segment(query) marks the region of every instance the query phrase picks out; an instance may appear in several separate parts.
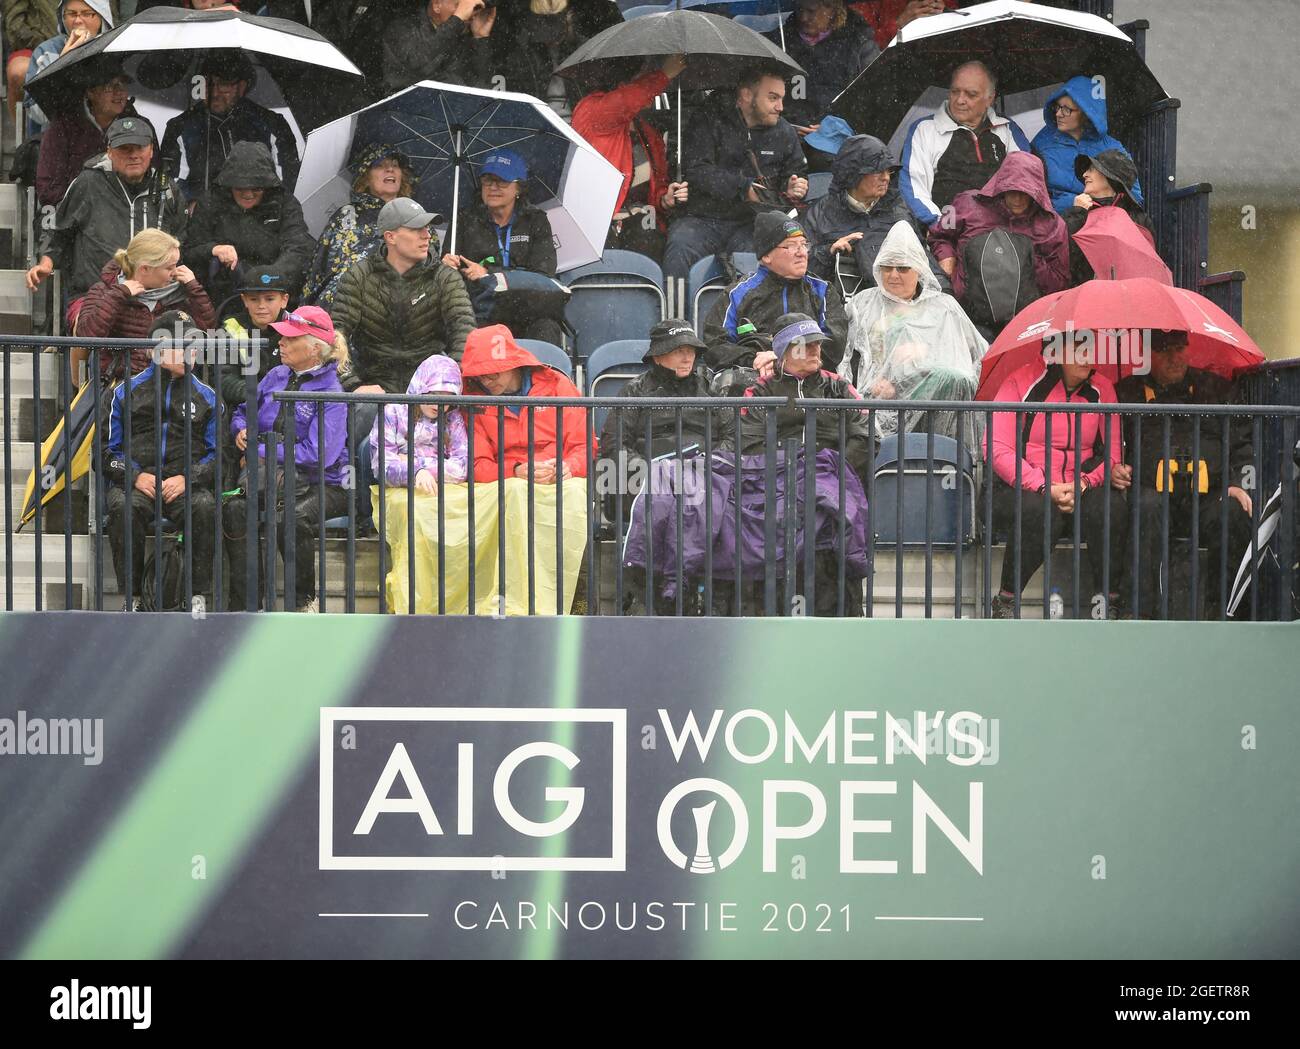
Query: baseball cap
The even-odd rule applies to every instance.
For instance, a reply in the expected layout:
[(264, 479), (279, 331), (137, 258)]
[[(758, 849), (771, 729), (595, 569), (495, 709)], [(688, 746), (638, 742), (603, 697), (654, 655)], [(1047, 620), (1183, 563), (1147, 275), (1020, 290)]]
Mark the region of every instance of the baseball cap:
[(326, 311), (317, 306), (303, 306), (287, 314), (284, 320), (274, 322), (269, 326), (283, 337), (294, 337), (304, 335), (310, 335), (320, 339), (329, 344), (333, 345), (336, 335), (332, 320)]
[(693, 327), (684, 319), (672, 318), (656, 323), (649, 332), (650, 345), (643, 358), (647, 363), (652, 358), (672, 351), (682, 346), (690, 346), (699, 351), (707, 349), (706, 345), (697, 335)]
[(525, 159), (514, 151), (507, 149), (499, 149), (489, 154), (483, 162), (480, 168), (480, 175), (493, 175), (505, 181), (522, 181), (528, 179), (528, 168)]
[(426, 211), (415, 201), (408, 197), (399, 197), (385, 204), (379, 213), (378, 227), (381, 232), (395, 231), (400, 228), (422, 229), (432, 224), (442, 222), (442, 215)]
[(805, 314), (792, 312), (779, 318), (778, 322), (781, 326), (772, 339), (772, 350), (780, 358), (790, 346), (796, 342), (809, 343), (826, 341), (826, 336), (815, 319)]
[(281, 292), (292, 294), (294, 290), (288, 277), (273, 267), (246, 267), (236, 289), (238, 293), (269, 291)]
[(107, 146), (113, 148), (129, 145), (147, 145), (153, 142), (153, 130), (149, 122), (138, 116), (126, 116), (115, 119), (110, 126), (106, 135)]

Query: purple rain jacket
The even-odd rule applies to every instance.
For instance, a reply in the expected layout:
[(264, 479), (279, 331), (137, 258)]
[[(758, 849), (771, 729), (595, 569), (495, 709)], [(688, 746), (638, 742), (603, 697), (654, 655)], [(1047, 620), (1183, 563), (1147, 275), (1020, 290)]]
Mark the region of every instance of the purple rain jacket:
[[(411, 416), (410, 405), (385, 405), (382, 415), (377, 417), (371, 433), (371, 462), (374, 475), (379, 476), (379, 427), (383, 421), (384, 469), (387, 484), (404, 486), (407, 482), (409, 420)], [(407, 387), (407, 394), (462, 394), (461, 372), (455, 360), (443, 354), (433, 354), (418, 366)], [(443, 479), (447, 482), (465, 482), (468, 471), (468, 437), (463, 413), (458, 409), (447, 409), (444, 415), (448, 427), (443, 459)], [(414, 427), (414, 471), (426, 469), (436, 479), (438, 474), (439, 422), (420, 413)]]
[[(292, 408), (295, 424), (295, 461), (298, 482), (315, 481), (318, 463), (325, 462), (325, 483), (333, 485), (343, 485), (347, 456), (347, 409), (344, 403), (294, 402)], [(258, 419), (260, 442), (265, 449), (283, 405), (272, 398), (275, 391), (300, 390), (306, 392), (342, 392), (335, 362), (331, 361), (307, 372), (296, 374), (286, 365), (279, 365), (269, 371), (258, 386)], [(231, 422), (231, 434), (235, 435), (247, 426), (246, 403), (235, 408)], [(324, 410), (324, 448), (319, 445), (319, 415)], [(277, 434), (275, 460), (282, 462), (282, 437)]]

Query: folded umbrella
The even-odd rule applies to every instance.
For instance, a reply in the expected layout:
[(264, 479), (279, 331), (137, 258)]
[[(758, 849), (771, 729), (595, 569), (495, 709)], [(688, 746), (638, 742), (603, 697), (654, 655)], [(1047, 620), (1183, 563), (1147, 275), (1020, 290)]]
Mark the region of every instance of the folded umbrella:
[(1166, 285), (1173, 285), (1172, 273), (1156, 251), (1154, 240), (1150, 232), (1136, 223), (1123, 208), (1107, 206), (1091, 208), (1084, 225), (1073, 237), (1098, 279), (1124, 279), (1148, 277)]
[[(38, 478), (43, 479), (39, 503), (43, 507), (88, 471), (96, 422), (94, 409), (95, 401), (92, 383), (98, 381), (93, 379), (80, 388), (66, 414), (60, 414), (54, 428), (42, 444), (40, 461), (31, 472), (27, 481), (22, 509), (16, 531), (34, 519), (38, 500), (36, 495)], [(111, 387), (101, 389), (101, 409), (106, 406), (111, 394)]]

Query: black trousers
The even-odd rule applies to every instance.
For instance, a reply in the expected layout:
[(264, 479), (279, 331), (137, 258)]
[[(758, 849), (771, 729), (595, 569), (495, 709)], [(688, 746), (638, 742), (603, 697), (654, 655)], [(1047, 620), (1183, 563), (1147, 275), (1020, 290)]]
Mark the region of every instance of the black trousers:
[[(315, 540), (320, 522), (347, 513), (348, 500), (346, 490), (340, 486), (326, 485), (323, 512), (319, 502), (317, 485), (298, 485), (294, 502), (295, 576), (295, 603), (300, 606), (316, 596), (316, 581), (315, 568), (318, 550)], [(246, 523), (247, 501), (243, 495), (229, 498), (223, 505), (224, 544), (229, 556), (230, 599), (229, 610), (242, 611), (248, 608), (246, 589), (248, 542)], [(283, 508), (277, 517), (276, 528), (277, 547), (284, 557), (287, 537), (287, 511)], [(259, 585), (265, 585), (264, 572), (259, 569)], [(260, 535), (257, 549), (260, 556), (263, 549)]]
[[(997, 479), (993, 498), (993, 523), (996, 532), (1006, 531), (1008, 541), (1001, 574), (1001, 588), (1008, 593), (1015, 592), (1015, 565), (1019, 560), (1021, 590), (1043, 563), (1045, 534), (1050, 532), (1052, 548), (1063, 538), (1072, 538), (1076, 514), (1080, 515), (1081, 536), (1087, 543), (1087, 575), (1079, 582), (1089, 595), (1102, 592), (1106, 549), (1104, 510), (1107, 491), (1099, 487), (1083, 491), (1073, 513), (1060, 512), (1053, 504), (1045, 520), (1042, 493), (1021, 490), (1021, 527), (1019, 537), (1015, 533), (1014, 511), (1016, 495), (1014, 488)], [(1128, 504), (1125, 493), (1112, 489), (1110, 495), (1109, 563), (1111, 591), (1119, 592), (1128, 521)]]
[[(192, 551), (192, 593), (207, 594), (211, 588), (213, 556), (215, 545), (215, 499), (211, 490), (192, 488), (190, 494), (191, 530), (184, 536)], [(130, 495), (131, 518), (129, 535), (132, 555), (130, 594), (138, 597), (141, 592), (146, 541), (154, 535), (155, 500), (132, 488)], [(125, 567), (127, 533), (126, 522), (127, 496), (122, 488), (114, 486), (105, 492), (106, 524), (114, 566), (120, 586), (127, 587)], [(179, 528), (184, 528), (184, 496), (163, 505), (163, 514)]]
[(659, 263), (662, 262), (666, 241), (666, 234), (655, 226), (648, 229), (644, 228), (641, 215), (634, 215), (625, 220), (620, 224), (612, 223), (604, 247), (635, 252), (646, 256)]

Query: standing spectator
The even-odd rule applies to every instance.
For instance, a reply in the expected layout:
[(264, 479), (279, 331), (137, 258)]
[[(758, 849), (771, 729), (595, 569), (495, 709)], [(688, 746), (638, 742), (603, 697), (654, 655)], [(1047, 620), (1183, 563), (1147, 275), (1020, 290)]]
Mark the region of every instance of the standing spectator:
[(187, 215), (173, 184), (165, 174), (153, 168), (153, 131), (146, 119), (130, 116), (116, 119), (108, 130), (106, 155), (89, 160), (72, 183), (56, 210), (53, 228), (44, 232), (38, 250), (39, 262), (27, 272), (27, 285), (32, 291), (58, 267), (64, 274), (64, 291), (70, 298), (66, 325), (72, 329), (80, 306), (79, 300), (100, 277), (101, 271), (117, 250), (141, 230), (155, 228), (179, 236), (184, 230)]
[[(288, 405), (275, 401), (274, 394), (279, 391), (342, 392), (337, 369), (348, 357), (346, 340), (336, 332), (328, 314), (316, 307), (306, 306), (273, 325), (280, 336), (280, 364), (270, 370), (258, 386), (259, 474), (265, 484), (272, 469), (282, 478), (285, 460), (284, 429), (292, 417), (294, 429), (295, 492), (285, 492), (282, 483), (276, 486), (285, 507), (279, 514), (276, 533), (280, 555), (285, 556), (288, 527), (287, 503), (293, 501), (295, 600), (297, 612), (319, 612), (315, 573), (317, 528), (327, 519), (347, 513), (348, 500), (343, 473), (348, 464), (346, 405), (339, 402), (307, 402)], [(246, 609), (247, 509), (243, 495), (228, 499), (223, 506), (223, 520), (229, 555), (232, 611)], [(230, 427), (238, 450), (248, 456), (247, 405), (242, 405), (233, 414)], [(319, 486), (323, 476), (325, 492), (323, 506), (319, 498)], [(242, 474), (240, 488), (247, 487)]]
[[(561, 344), (563, 331), (556, 316), (542, 315), (533, 296), (525, 309), (515, 304), (508, 305), (496, 294), (494, 274), (509, 271), (527, 271), (554, 278), (558, 269), (554, 237), (547, 214), (527, 201), (528, 167), (523, 157), (511, 149), (496, 149), (484, 159), (479, 172), (480, 199), (461, 213), (457, 229), (457, 254), (443, 255), (444, 265), (464, 275), (480, 323), (508, 323), (519, 336)], [(564, 293), (557, 291), (554, 310), (562, 315)]]
[[(104, 268), (99, 282), (89, 289), (77, 320), (76, 334), (93, 338), (145, 339), (155, 326), (154, 315), (183, 308), (195, 324), (204, 329), (214, 327), (215, 317), (209, 296), (191, 271), (179, 263), (180, 249), (178, 241), (168, 233), (155, 229), (146, 229), (135, 235), (124, 249), (119, 250)], [(124, 377), (127, 355), (101, 351), (100, 370), (102, 376)], [(131, 375), (140, 372), (151, 362), (150, 349), (132, 349), (129, 354)]]
[(129, 80), (123, 73), (109, 74), (108, 80), (87, 88), (83, 107), (55, 116), (41, 139), (36, 178), (37, 199), (43, 205), (57, 205), (86, 161), (105, 152), (107, 144), (106, 133), (113, 122), (130, 108)]
[(34, 49), (58, 31), (58, 24), (54, 0), (4, 0), (0, 7), (3, 13), (3, 36), (8, 58), (6, 68), (7, 100), (10, 119), (14, 120), (18, 100), (21, 96), (26, 75)]
[[(816, 129), (823, 117), (829, 113), (832, 101), (879, 53), (873, 34), (860, 15), (846, 8), (843, 0), (797, 0), (794, 13), (786, 20), (784, 27), (784, 50), (806, 73), (802, 97), (791, 97), (785, 105), (785, 117), (804, 135)], [(779, 29), (765, 34), (774, 44), (781, 45), (782, 37)]]
[[(107, 532), (117, 579), (128, 595), (124, 610), (139, 610), (142, 590), (146, 536), (153, 534), (157, 493), (160, 487), (164, 514), (183, 521), (185, 496), (189, 488), (190, 525), (185, 537), (192, 550), (192, 593), (210, 597), (215, 535), (214, 471), (220, 407), (215, 391), (186, 369), (186, 350), (175, 342), (206, 327), (182, 311), (172, 310), (150, 318), (150, 329), (159, 333), (158, 360), (115, 389), (112, 397), (105, 462)], [(163, 409), (160, 430), (156, 424), (155, 371), (161, 373)], [(125, 573), (126, 543), (131, 543), (132, 571), (129, 581)], [(185, 428), (189, 427), (192, 462), (186, 463)], [(128, 460), (125, 433), (130, 419), (130, 456)], [(129, 536), (126, 519), (128, 500), (131, 514)]]
[(384, 242), (377, 221), (384, 205), (398, 197), (412, 197), (415, 184), (409, 158), (394, 147), (378, 144), (363, 150), (350, 167), (354, 177), (350, 199), (332, 214), (319, 240), (319, 245), (302, 288), (302, 302), (331, 310), (339, 281), (346, 270)]
[(491, 34), (496, 18), (496, 5), (487, 6), (483, 0), (429, 0), (426, 12), (392, 23), (383, 39), (383, 83), (386, 94), (393, 94), (423, 79), (483, 88), (491, 87)]
[(188, 199), (201, 199), (210, 192), (225, 162), (237, 142), (259, 142), (271, 152), (287, 192), (293, 192), (300, 167), (300, 161), (293, 131), (284, 117), (246, 97), (256, 79), (256, 71), (244, 53), (212, 52), (199, 68), (205, 79), (205, 96), (188, 110), (167, 122), (160, 152), (172, 175), (181, 181)]
[[(115, 20), (110, 0), (61, 0), (58, 12), (56, 34), (37, 45), (33, 51), (24, 78), (24, 83), (28, 82), (58, 58), (105, 31), (114, 28)], [(41, 134), (49, 119), (28, 96), (26, 103), (29, 138)]]
[(859, 0), (849, 6), (870, 25), (880, 50), (886, 48), (899, 30), (918, 18), (942, 13), (957, 8), (957, 0)]
[(283, 187), (266, 146), (258, 142), (236, 141), (218, 177), (213, 194), (199, 203), (189, 222), (185, 240), (185, 259), (191, 268), (208, 275), (208, 287), (223, 314), (226, 299), (234, 295), (242, 266), (268, 266), (296, 287), (316, 245), (307, 228), (300, 203)]
[(660, 70), (648, 71), (627, 82), (590, 93), (579, 102), (573, 113), (573, 127), (624, 175), (605, 247), (639, 252), (659, 262), (663, 260), (666, 219), (688, 200), (688, 183), (671, 181), (663, 133), (641, 115), (686, 67), (685, 56), (669, 56)]
[(1071, 284), (1077, 285), (1094, 278), (1093, 268), (1073, 238), (1086, 224), (1090, 217), (1107, 207), (1120, 207), (1133, 221), (1150, 235), (1152, 250), (1155, 251), (1155, 229), (1148, 215), (1135, 196), (1137, 177), (1136, 165), (1123, 150), (1105, 150), (1093, 157), (1078, 156), (1074, 164), (1085, 191), (1074, 198), (1074, 204), (1065, 212), (1064, 222), (1070, 236), (1069, 249)]
[[(238, 289), (242, 306), (239, 311), (226, 318), (222, 326), (230, 335), (243, 340), (259, 339), (256, 375), (259, 383), (271, 369), (279, 364), (280, 333), (271, 325), (285, 319), (292, 285), (286, 277), (267, 267), (245, 267)], [(247, 387), (243, 368), (223, 368), (220, 392), (226, 404), (235, 406), (245, 403)], [(253, 362), (246, 357), (243, 363), (245, 368)]]
[[(1104, 151), (1115, 150), (1126, 153), (1121, 143), (1109, 134), (1107, 108), (1102, 87), (1087, 76), (1075, 76), (1050, 96), (1044, 106), (1044, 126), (1032, 140), (1032, 150), (1043, 160), (1048, 188), (1054, 209), (1062, 215), (1074, 205), (1078, 196), (1085, 192), (1077, 167), (1080, 157), (1092, 158)], [(1140, 187), (1135, 176), (1131, 187), (1132, 197), (1139, 206), (1143, 203)]]
[(838, 287), (808, 274), (808, 242), (800, 222), (773, 211), (759, 215), (754, 223), (753, 242), (761, 263), (756, 272), (734, 284), (712, 309), (705, 323), (704, 338), (709, 347), (706, 360), (716, 371), (737, 366), (752, 367), (762, 374), (770, 374), (777, 358), (771, 343), (783, 315), (794, 310), (814, 317), (826, 338), (819, 352), (832, 369), (839, 364), (846, 344), (847, 326), (842, 299)]
[(985, 64), (975, 61), (961, 65), (953, 72), (947, 101), (936, 114), (918, 119), (908, 131), (902, 153), (901, 186), (904, 199), (920, 223), (928, 226), (940, 219), (940, 212), (961, 192), (980, 188), (992, 177), (1008, 154), (1030, 147), (1021, 129), (1012, 121), (995, 113), (991, 108), (997, 92), (995, 79)]
[[(1026, 413), (1018, 420), (1015, 412), (998, 412), (993, 415), (993, 466), (997, 476), (993, 498), (994, 530), (1009, 534), (1001, 575), (1001, 588), (992, 601), (991, 617), (1002, 619), (1014, 617), (1015, 569), (1018, 558), (1022, 590), (1043, 562), (1045, 532), (1050, 531), (1052, 544), (1073, 533), (1075, 512), (1081, 514), (1081, 535), (1087, 541), (1088, 593), (1094, 594), (1093, 609), (1104, 610), (1106, 618), (1118, 619), (1118, 589), (1103, 595), (1106, 543), (1104, 510), (1107, 494), (1103, 487), (1107, 456), (1112, 467), (1110, 523), (1111, 585), (1116, 586), (1120, 575), (1115, 553), (1123, 550), (1127, 517), (1124, 493), (1130, 483), (1115, 467), (1122, 461), (1123, 447), (1118, 416), (1109, 416), (1109, 448), (1106, 444), (1106, 416), (1087, 412), (1077, 424), (1073, 415), (1057, 414), (1052, 418), (1051, 447), (1046, 446), (1046, 414), (1032, 409), (1034, 403), (1116, 404), (1115, 389), (1109, 379), (1095, 372), (1092, 363), (1070, 346), (1062, 363), (1045, 363), (1052, 351), (1046, 344), (1044, 370), (1022, 369), (1010, 376), (996, 393), (995, 401), (1025, 403)], [(1021, 528), (1015, 532), (1016, 462), (1020, 463)], [(1043, 513), (1043, 492), (1049, 488), (1050, 507)], [(1080, 487), (1080, 503), (1075, 502), (1076, 476)]]
[(568, 0), (529, 0), (529, 10), (519, 20), (508, 54), (501, 57), (508, 71), (506, 75), (507, 89), (531, 95), (546, 102), (566, 121), (570, 121), (577, 98), (573, 93), (573, 81), (557, 76), (552, 71), (587, 40), (576, 28), (576, 16)]
[(760, 67), (743, 77), (734, 94), (715, 92), (708, 105), (689, 119), (683, 142), (683, 174), (693, 190), (685, 206), (686, 214), (671, 223), (664, 258), (665, 275), (685, 279), (694, 263), (708, 255), (750, 251), (755, 210), (786, 211), (805, 198), (807, 192), (806, 163), (797, 132), (782, 116), (786, 89), (782, 73)]

